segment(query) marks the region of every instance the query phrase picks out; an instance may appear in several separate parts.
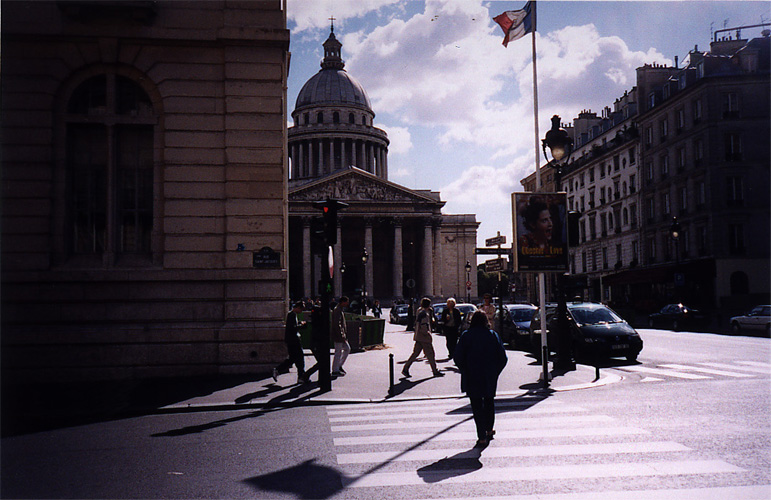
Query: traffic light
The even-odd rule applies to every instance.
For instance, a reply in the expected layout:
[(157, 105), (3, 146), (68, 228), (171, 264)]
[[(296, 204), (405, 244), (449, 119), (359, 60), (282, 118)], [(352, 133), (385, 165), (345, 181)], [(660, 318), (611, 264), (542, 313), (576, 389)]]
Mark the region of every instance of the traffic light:
[(579, 245), (580, 241), (579, 234), (579, 220), (581, 216), (581, 212), (575, 211), (569, 211), (567, 215), (568, 217), (568, 243), (570, 247), (574, 247)]
[(329, 198), (327, 200), (315, 202), (314, 207), (322, 211), (321, 222), (321, 227), (316, 226), (312, 228), (313, 235), (323, 236), (324, 240), (329, 247), (337, 243), (337, 214), (338, 210), (348, 207), (348, 204)]

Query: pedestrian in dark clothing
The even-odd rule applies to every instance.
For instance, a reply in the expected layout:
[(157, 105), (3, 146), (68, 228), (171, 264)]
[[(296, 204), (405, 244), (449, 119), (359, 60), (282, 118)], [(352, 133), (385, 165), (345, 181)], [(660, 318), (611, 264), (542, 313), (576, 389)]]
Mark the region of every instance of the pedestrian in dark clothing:
[(462, 334), (455, 349), (455, 363), (461, 372), (461, 390), (465, 392), (470, 400), (478, 437), (477, 446), (486, 446), (493, 437), (495, 431), (493, 430), (495, 417), (494, 399), (496, 391), (498, 378), (507, 362), (507, 355), (498, 334), (490, 329), (487, 317), (483, 311), (477, 310), (472, 317), (469, 329)]
[(407, 326), (406, 331), (414, 331), (415, 314), (413, 304), (413, 299), (410, 299), (407, 311)]
[(452, 359), (454, 355), (454, 351), (457, 343), (462, 320), (460, 312), (456, 307), (455, 309), (456, 301), (453, 297), (447, 300), (447, 306), (442, 312), (441, 320), (442, 322), (443, 333), (445, 337), (448, 351), (448, 358)]
[(379, 300), (375, 300), (373, 305), (371, 309), (372, 309), (372, 313), (375, 318), (380, 318), (382, 314), (382, 310), (380, 305)]
[(274, 381), (278, 381), (278, 375), (284, 373), (288, 373), (291, 366), (294, 363), (298, 371), (298, 383), (307, 382), (304, 363), (304, 354), (301, 342), (300, 328), (306, 325), (306, 321), (298, 322), (298, 314), (302, 313), (303, 309), (303, 302), (297, 302), (287, 316), (285, 330), (285, 341), (288, 352), (288, 356), (284, 361), (274, 368), (272, 374)]

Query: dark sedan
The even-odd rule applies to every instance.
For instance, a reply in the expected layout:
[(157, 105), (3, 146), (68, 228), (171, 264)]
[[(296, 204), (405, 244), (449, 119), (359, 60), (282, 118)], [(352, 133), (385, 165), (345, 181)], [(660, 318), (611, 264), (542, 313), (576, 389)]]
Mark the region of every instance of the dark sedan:
[(406, 304), (396, 304), (391, 308), (390, 313), (390, 323), (393, 324), (403, 325), (407, 325), (408, 309), (409, 306)]
[[(530, 324), (537, 307), (529, 304), (505, 304), (503, 307), (503, 326), (501, 334), (502, 341), (510, 346), (520, 348), (527, 347), (529, 343), (529, 336)], [(494, 328), (498, 329), (500, 310), (496, 308)]]
[(658, 313), (649, 314), (649, 327), (654, 328), (658, 327), (669, 328), (673, 330), (679, 330), (685, 327), (704, 326), (706, 322), (705, 316), (700, 312), (681, 303), (676, 304), (670, 304), (663, 307)]
[[(643, 347), (643, 342), (638, 333), (630, 325), (611, 309), (602, 304), (594, 303), (571, 303), (567, 306), (573, 351), (576, 359), (596, 359), (618, 357), (624, 357), (631, 361), (635, 361)], [(548, 327), (547, 344), (553, 352), (557, 345), (556, 333), (557, 329), (556, 305), (548, 304), (546, 311), (546, 319)], [(531, 322), (530, 335), (531, 347), (536, 354), (540, 352), (541, 335), (539, 315), (536, 311)]]

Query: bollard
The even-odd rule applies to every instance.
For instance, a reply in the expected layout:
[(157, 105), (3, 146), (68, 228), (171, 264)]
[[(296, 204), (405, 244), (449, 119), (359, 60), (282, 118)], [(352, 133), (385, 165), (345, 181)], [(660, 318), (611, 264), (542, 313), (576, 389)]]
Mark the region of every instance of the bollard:
[(388, 395), (393, 397), (394, 387), (394, 357), (393, 353), (389, 353), (389, 386)]

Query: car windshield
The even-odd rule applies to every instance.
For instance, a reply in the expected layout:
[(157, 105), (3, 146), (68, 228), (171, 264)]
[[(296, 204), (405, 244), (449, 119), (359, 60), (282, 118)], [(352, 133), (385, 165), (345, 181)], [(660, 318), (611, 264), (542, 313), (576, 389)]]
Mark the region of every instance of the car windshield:
[(623, 320), (611, 310), (605, 307), (591, 306), (580, 306), (576, 307), (571, 307), (570, 311), (577, 323), (590, 325), (595, 324), (602, 324), (623, 322)]
[(475, 309), (474, 306), (468, 305), (460, 305), (462, 306), (457, 306), (457, 308), (462, 314), (473, 313)]
[(535, 309), (528, 309), (519, 308), (517, 309), (510, 309), (509, 312), (512, 321), (519, 322), (531, 321), (534, 315)]
[(396, 313), (406, 313), (408, 309), (408, 306), (406, 305), (395, 305), (394, 308)]

